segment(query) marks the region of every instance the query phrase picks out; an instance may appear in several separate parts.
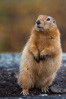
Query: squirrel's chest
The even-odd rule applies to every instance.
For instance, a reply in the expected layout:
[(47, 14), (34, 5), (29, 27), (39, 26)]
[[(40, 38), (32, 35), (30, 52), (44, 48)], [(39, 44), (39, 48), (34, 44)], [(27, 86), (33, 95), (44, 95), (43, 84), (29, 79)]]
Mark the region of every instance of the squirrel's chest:
[(39, 40), (37, 46), (39, 50), (42, 50), (47, 47), (48, 44), (49, 46), (49, 41), (47, 40)]
[(39, 50), (43, 50), (44, 48), (49, 47), (53, 45), (54, 39), (50, 37), (46, 37), (45, 39), (44, 37), (39, 39), (38, 40), (37, 46)]

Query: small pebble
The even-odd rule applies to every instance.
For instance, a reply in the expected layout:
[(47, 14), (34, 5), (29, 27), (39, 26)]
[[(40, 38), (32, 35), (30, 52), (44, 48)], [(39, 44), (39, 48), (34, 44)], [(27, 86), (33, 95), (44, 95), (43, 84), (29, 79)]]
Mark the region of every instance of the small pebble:
[(40, 94), (40, 96), (48, 96), (48, 94)]
[(61, 96), (60, 94), (59, 96)]

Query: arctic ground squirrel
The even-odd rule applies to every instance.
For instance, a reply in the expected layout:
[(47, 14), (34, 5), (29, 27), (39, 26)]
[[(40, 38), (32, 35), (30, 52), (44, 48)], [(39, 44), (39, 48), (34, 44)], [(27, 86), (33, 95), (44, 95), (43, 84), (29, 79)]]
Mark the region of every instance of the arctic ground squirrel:
[(21, 62), (19, 75), (18, 80), (18, 84), (21, 86), (23, 95), (25, 95), (29, 94), (29, 89), (34, 87), (34, 86), (38, 88), (41, 88), (42, 92), (44, 91), (45, 92), (47, 91), (48, 87), (49, 86), (51, 85), (55, 77), (56, 73), (60, 66), (62, 58), (62, 52), (60, 40), (60, 33), (57, 26), (55, 19), (53, 17), (45, 15), (39, 15), (31, 32), (31, 35), (27, 43), (22, 52), (22, 57)]

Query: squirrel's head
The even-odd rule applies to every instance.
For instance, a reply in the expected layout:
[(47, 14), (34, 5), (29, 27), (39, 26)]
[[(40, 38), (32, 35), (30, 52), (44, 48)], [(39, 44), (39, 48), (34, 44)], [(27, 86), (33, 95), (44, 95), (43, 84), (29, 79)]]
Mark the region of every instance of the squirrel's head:
[(49, 30), (51, 30), (57, 27), (55, 19), (53, 17), (45, 15), (39, 15), (35, 23), (35, 29), (38, 31), (42, 31), (43, 32)]

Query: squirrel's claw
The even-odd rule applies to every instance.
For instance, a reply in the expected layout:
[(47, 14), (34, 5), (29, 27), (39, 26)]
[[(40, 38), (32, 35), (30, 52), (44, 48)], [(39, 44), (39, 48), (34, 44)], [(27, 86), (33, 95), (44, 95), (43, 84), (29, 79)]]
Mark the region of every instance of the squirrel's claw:
[(49, 88), (47, 87), (42, 87), (42, 92), (46, 92), (45, 93), (49, 92)]
[(25, 95), (29, 95), (28, 89), (23, 89), (23, 90), (20, 94), (21, 96), (21, 94)]
[(35, 57), (34, 55), (34, 60), (39, 63), (40, 62), (39, 57)]
[(40, 56), (40, 60), (45, 60), (48, 55), (47, 53), (46, 55), (42, 55)]

